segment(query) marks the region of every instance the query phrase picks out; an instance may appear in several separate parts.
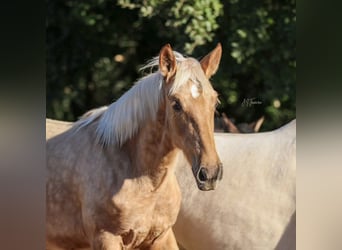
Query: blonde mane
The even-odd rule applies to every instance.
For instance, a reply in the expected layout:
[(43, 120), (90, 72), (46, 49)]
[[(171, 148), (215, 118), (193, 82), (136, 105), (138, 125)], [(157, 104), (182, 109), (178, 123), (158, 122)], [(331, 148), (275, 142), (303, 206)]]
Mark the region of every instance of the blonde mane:
[[(96, 136), (97, 140), (100, 144), (105, 146), (109, 145), (120, 146), (135, 135), (142, 124), (149, 120), (155, 120), (157, 112), (159, 107), (162, 87), (163, 83), (163, 78), (160, 71), (153, 72), (154, 68), (159, 65), (159, 57), (155, 57), (148, 62), (141, 70), (149, 69), (151, 73), (137, 81), (132, 88), (111, 105), (92, 110), (83, 115), (80, 120), (75, 123), (74, 127), (77, 131), (99, 119), (96, 131)], [(174, 50), (174, 54), (177, 62), (177, 73), (173, 84), (170, 90), (169, 94), (173, 94), (184, 84), (190, 79), (194, 82), (199, 83), (203, 83), (208, 82), (202, 70), (198, 61), (192, 58), (187, 58)]]

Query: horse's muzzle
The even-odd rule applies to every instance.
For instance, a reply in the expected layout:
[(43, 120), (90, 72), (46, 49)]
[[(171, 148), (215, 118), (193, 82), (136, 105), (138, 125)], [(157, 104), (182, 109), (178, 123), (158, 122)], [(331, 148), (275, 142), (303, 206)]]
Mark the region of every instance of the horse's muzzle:
[(197, 185), (199, 189), (203, 191), (207, 191), (216, 189), (217, 183), (218, 181), (222, 179), (223, 171), (223, 167), (221, 163), (216, 166), (217, 167), (211, 167), (211, 168), (204, 166), (200, 166), (197, 171), (198, 172), (194, 173), (196, 180)]

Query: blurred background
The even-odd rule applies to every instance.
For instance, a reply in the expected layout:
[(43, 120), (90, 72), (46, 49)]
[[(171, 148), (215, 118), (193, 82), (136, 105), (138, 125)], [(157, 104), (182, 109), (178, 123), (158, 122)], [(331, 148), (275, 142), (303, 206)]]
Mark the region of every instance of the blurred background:
[(87, 110), (112, 103), (131, 87), (137, 79), (144, 75), (138, 70), (149, 59), (157, 55), (164, 44), (170, 43), (173, 49), (187, 55), (200, 59), (215, 47), (218, 42), (222, 43), (223, 53), (218, 72), (212, 78), (212, 84), (218, 92), (221, 103), (218, 107), (217, 117), (227, 117), (236, 124), (249, 124), (263, 118), (263, 123), (259, 131), (268, 131), (278, 128), (296, 117), (296, 2), (292, 0), (283, 1), (211, 0), (183, 0), (178, 1), (164, 0), (139, 1), (123, 0), (114, 1), (102, 0), (77, 1), (73, 0), (48, 0), (47, 5), (46, 32), (46, 117), (60, 120), (74, 121)]

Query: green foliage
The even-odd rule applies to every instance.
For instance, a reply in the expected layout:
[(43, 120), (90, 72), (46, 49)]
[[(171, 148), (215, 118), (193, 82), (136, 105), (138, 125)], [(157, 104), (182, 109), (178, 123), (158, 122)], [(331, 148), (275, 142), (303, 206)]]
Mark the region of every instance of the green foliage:
[[(252, 121), (265, 114), (265, 123), (262, 130), (270, 130), (283, 124), (295, 117), (295, 90), (296, 74), (295, 39), (296, 5), (294, 0), (281, 3), (270, 1), (253, 1), (231, 0), (229, 4), (224, 4), (224, 16), (218, 21), (220, 28), (218, 36), (220, 41), (224, 41), (226, 52), (225, 56), (226, 60), (224, 67), (228, 67), (217, 80), (217, 87), (224, 97), (223, 104), (223, 110), (232, 116), (236, 117), (238, 121)], [(248, 107), (241, 105), (246, 98), (254, 98), (262, 103)]]
[(219, 15), (222, 14), (222, 4), (217, 0), (202, 0), (180, 1), (172, 1), (160, 0), (148, 1), (148, 5), (146, 5), (146, 1), (141, 1), (119, 0), (118, 2), (123, 8), (136, 9), (141, 17), (150, 18), (156, 17), (158, 19), (162, 16), (166, 17), (165, 22), (165, 27), (172, 30), (176, 28), (178, 33), (184, 33), (186, 36), (182, 38), (186, 41), (184, 47), (185, 53), (191, 53), (196, 46), (202, 45), (213, 40), (214, 32), (218, 27), (216, 20)]
[[(264, 114), (266, 118), (262, 130), (268, 130), (277, 128), (295, 117), (295, 90), (296, 74), (295, 39), (296, 5), (294, 0), (284, 2), (233, 0), (228, 1), (210, 0), (185, 0), (181, 1), (159, 0), (146, 1), (118, 0), (117, 2), (106, 0), (77, 1), (73, 0), (48, 0), (47, 7), (47, 117), (64, 120), (73, 120), (89, 109), (113, 102), (129, 89), (137, 78), (142, 75), (138, 72), (139, 67), (152, 57), (157, 55), (161, 47), (166, 43), (170, 43), (175, 50), (200, 58), (216, 46), (217, 41), (222, 43), (223, 55), (219, 70), (212, 80), (214, 87), (220, 94), (221, 103), (219, 111), (235, 118), (237, 122), (252, 122)], [(242, 104), (248, 97), (259, 103), (248, 106)]]

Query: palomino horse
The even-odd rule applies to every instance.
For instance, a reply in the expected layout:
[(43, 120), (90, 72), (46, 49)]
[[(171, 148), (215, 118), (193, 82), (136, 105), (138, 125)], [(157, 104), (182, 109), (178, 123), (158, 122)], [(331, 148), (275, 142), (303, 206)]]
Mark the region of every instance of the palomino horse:
[(170, 45), (166, 45), (162, 48), (158, 57), (152, 60), (145, 68), (159, 66), (159, 70), (143, 78), (118, 100), (107, 108), (99, 109), (75, 123), (70, 129), (47, 140), (46, 221), (46, 231), (47, 249), (69, 249), (90, 248), (95, 250), (140, 249), (178, 249), (172, 230), (180, 208), (181, 196), (174, 172), (174, 168), (179, 154), (183, 152), (192, 169), (198, 188), (202, 190), (213, 190), (222, 176), (222, 165), (216, 152), (213, 133), (214, 127), (214, 114), (217, 101), (217, 94), (213, 89), (208, 79), (217, 71), (222, 51), (221, 46), (219, 43), (216, 48), (199, 62), (192, 58), (186, 58), (171, 49)]
[(223, 179), (218, 188), (213, 192), (207, 193), (199, 192), (193, 188), (193, 182), (189, 171), (184, 170), (188, 164), (181, 156), (175, 170), (182, 194), (182, 205), (176, 223), (173, 228), (177, 241), (187, 250), (221, 250), (232, 249), (237, 250), (272, 249), (291, 250), (295, 249), (296, 164), (296, 120), (274, 131), (254, 134), (225, 134), (215, 133), (216, 148), (225, 167)]

